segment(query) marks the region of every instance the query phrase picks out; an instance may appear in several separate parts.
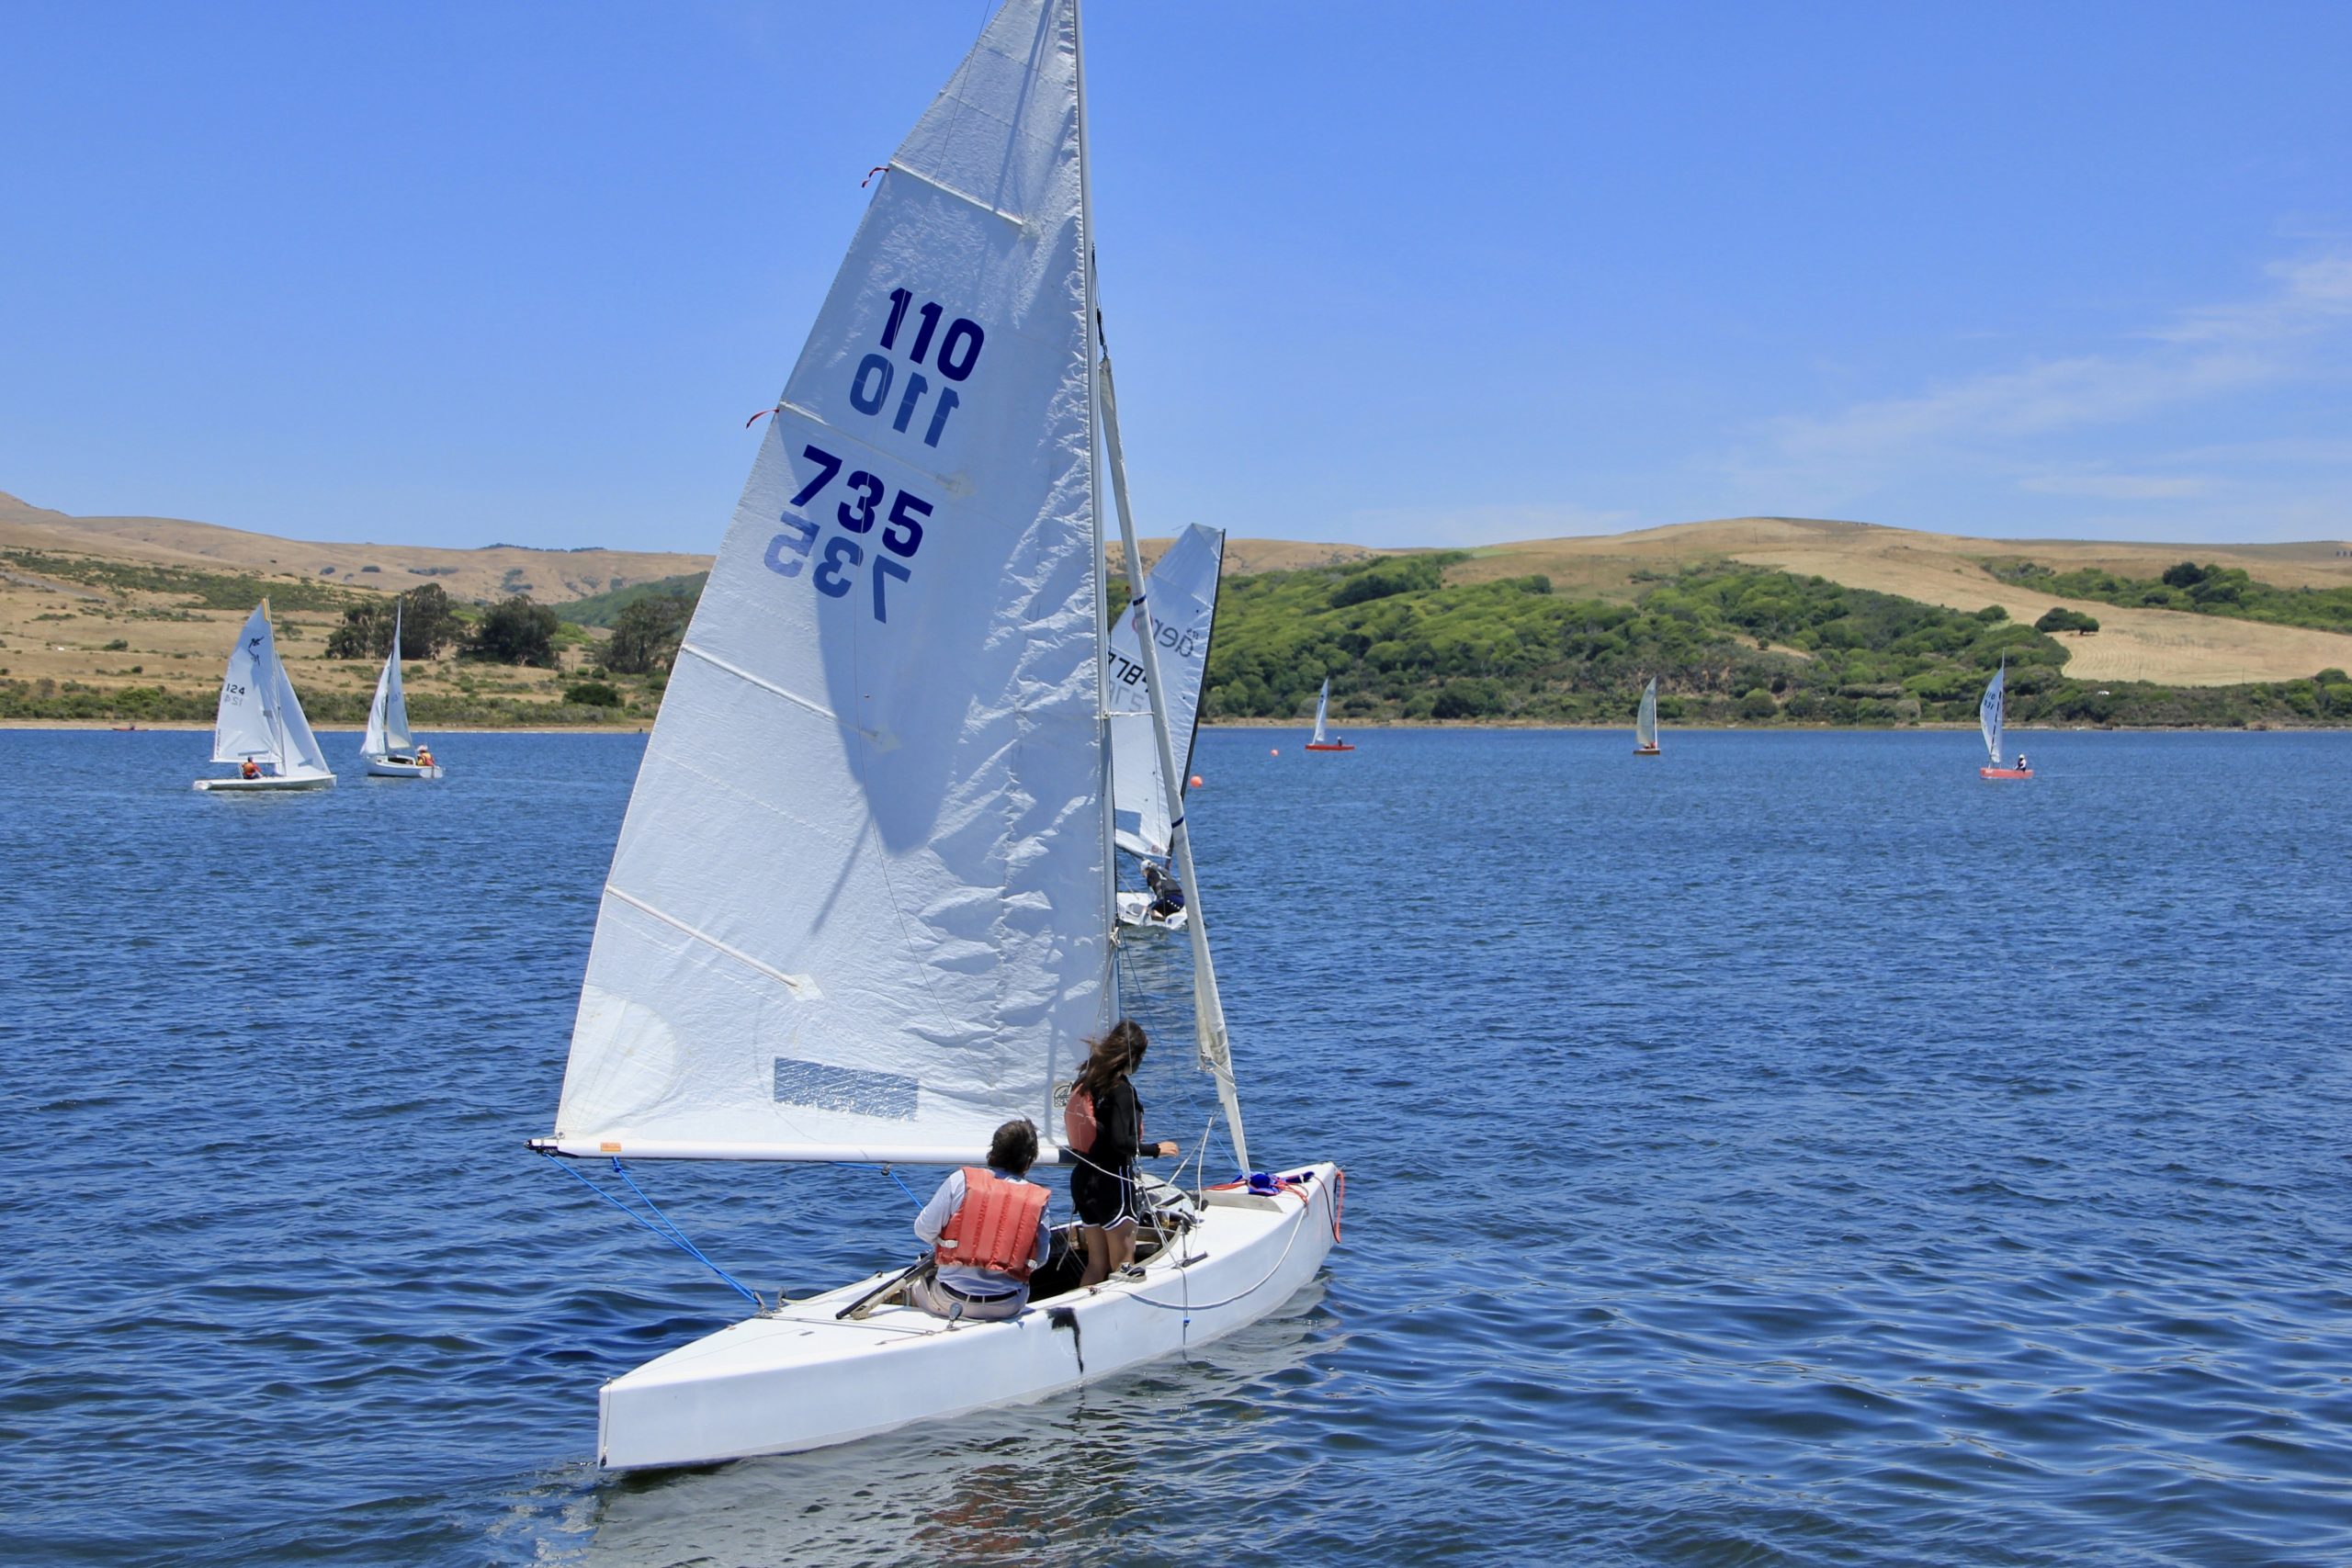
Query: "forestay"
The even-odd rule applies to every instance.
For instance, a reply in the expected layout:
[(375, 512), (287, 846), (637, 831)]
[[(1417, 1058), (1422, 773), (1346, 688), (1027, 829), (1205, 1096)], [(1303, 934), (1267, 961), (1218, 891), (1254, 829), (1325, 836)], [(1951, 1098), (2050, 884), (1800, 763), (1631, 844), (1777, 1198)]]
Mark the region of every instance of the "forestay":
[(390, 651), (382, 670), (369, 712), (362, 750), (363, 757), (380, 759), (395, 751), (408, 753), (414, 750), (401, 685), (401, 612), (396, 603), (395, 624)]
[(1980, 724), (1992, 767), (2002, 767), (2002, 747), (2005, 710), (2006, 660), (1986, 687), (1980, 703)]
[(1657, 744), (1657, 677), (1652, 677), (1645, 686), (1638, 707), (1636, 735), (1637, 745), (1645, 749), (1655, 748)]
[(1114, 1015), (1101, 568), (1082, 229), (1075, 21), (1069, 0), (1015, 0), (1004, 7), (890, 163), (784, 391), (683, 645), (639, 772), (600, 908), (553, 1140), (566, 1153), (721, 1157), (976, 1160), (1001, 1120), (1022, 1114), (1051, 1127), (1051, 1085)]
[(326, 773), (330, 771), (300, 705), (276, 649), (266, 600), (248, 618), (229, 658), (216, 713), (214, 761), (218, 762), (269, 761), (282, 777)]
[[(1158, 649), (1158, 666), (1167, 685), (1166, 717), (1181, 775), (1189, 774), (1215, 613), (1224, 538), (1223, 532), (1195, 524), (1185, 530), (1146, 576), (1146, 601)], [(1161, 859), (1170, 852), (1171, 798), (1160, 772), (1137, 628), (1138, 614), (1123, 615), (1112, 634), (1109, 659), (1116, 837), (1119, 847), (1134, 854)]]

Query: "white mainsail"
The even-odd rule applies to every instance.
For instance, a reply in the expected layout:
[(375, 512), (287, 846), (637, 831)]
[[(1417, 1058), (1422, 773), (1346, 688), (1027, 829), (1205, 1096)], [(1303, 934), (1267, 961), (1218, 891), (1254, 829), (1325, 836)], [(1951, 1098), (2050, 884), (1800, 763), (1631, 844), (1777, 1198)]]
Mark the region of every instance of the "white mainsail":
[(1995, 769), (2003, 766), (2002, 747), (2005, 709), (2006, 659), (1985, 689), (1980, 703), (1980, 723), (1991, 764)]
[(1327, 721), (1329, 683), (1328, 676), (1322, 683), (1319, 693), (1313, 730), (1309, 744), (1314, 745), (1328, 744), (1327, 730)]
[(999, 1122), (1020, 1114), (1051, 1128), (1051, 1088), (1115, 1014), (1100, 536), (1074, 12), (1062, 0), (1012, 0), (891, 160), (779, 402), (684, 643), (639, 773), (600, 908), (552, 1144), (562, 1152), (700, 1157), (978, 1159)]
[(280, 777), (325, 776), (330, 772), (277, 651), (266, 600), (249, 615), (230, 655), (217, 708), (213, 761), (239, 763), (248, 759), (272, 764)]
[(396, 751), (406, 754), (414, 749), (405, 707), (401, 681), (401, 613), (396, 600), (395, 625), (390, 650), (379, 680), (371, 705), (361, 755), (371, 760), (379, 760)]
[[(1224, 534), (1200, 525), (1192, 525), (1147, 574), (1145, 601), (1154, 629), (1159, 667), (1167, 684), (1166, 717), (1181, 773), (1188, 776), (1216, 602)], [(1122, 615), (1111, 637), (1109, 661), (1114, 784), (1114, 824), (1118, 847), (1138, 856), (1163, 858), (1170, 852), (1171, 828), (1170, 793), (1161, 777), (1135, 612)], [(1173, 794), (1182, 798), (1182, 781)]]
[(1637, 746), (1645, 749), (1654, 749), (1657, 745), (1657, 679), (1654, 675), (1648, 682), (1641, 698), (1637, 714), (1636, 735)]

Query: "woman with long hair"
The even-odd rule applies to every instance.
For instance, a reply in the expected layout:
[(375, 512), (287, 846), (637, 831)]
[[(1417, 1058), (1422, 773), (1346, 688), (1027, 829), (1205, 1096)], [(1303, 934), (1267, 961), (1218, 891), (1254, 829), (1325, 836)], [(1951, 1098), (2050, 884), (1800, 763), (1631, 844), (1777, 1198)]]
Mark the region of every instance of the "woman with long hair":
[(1091, 1097), (1095, 1124), (1094, 1137), (1071, 1175), (1070, 1194), (1080, 1224), (1086, 1259), (1080, 1288), (1093, 1286), (1133, 1265), (1138, 1218), (1135, 1161), (1139, 1156), (1174, 1156), (1180, 1150), (1173, 1141), (1143, 1142), (1141, 1134), (1143, 1109), (1131, 1080), (1149, 1043), (1144, 1031), (1134, 1021), (1122, 1019), (1100, 1039), (1090, 1042), (1090, 1055), (1073, 1085), (1073, 1093)]

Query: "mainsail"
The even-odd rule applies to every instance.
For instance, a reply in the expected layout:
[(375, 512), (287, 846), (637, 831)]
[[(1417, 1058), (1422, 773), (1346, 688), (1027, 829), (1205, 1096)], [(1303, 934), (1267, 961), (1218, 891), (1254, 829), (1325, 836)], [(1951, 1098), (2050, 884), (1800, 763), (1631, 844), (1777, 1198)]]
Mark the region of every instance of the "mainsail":
[(1657, 745), (1657, 679), (1654, 675), (1648, 682), (1641, 698), (1637, 714), (1636, 735), (1637, 746), (1645, 749), (1654, 749)]
[[(1167, 684), (1166, 716), (1181, 773), (1188, 775), (1214, 620), (1224, 538), (1221, 531), (1193, 524), (1147, 575), (1145, 601), (1155, 632), (1159, 667)], [(1112, 634), (1109, 660), (1115, 806), (1114, 821), (1118, 847), (1136, 855), (1160, 859), (1170, 852), (1171, 828), (1170, 793), (1161, 778), (1135, 613), (1123, 615)]]
[(248, 759), (272, 763), (280, 776), (323, 775), (330, 771), (305, 717), (276, 648), (266, 600), (249, 615), (229, 657), (216, 713), (214, 761), (239, 762)]
[(401, 685), (401, 610), (396, 601), (395, 625), (390, 654), (382, 670), (369, 712), (361, 755), (379, 760), (394, 751), (407, 753), (414, 750)]
[(1313, 732), (1308, 744), (1315, 745), (1329, 744), (1326, 731), (1329, 684), (1328, 676), (1322, 683), (1318, 696)]
[(602, 899), (552, 1144), (562, 1152), (709, 1157), (976, 1159), (1000, 1122), (1022, 1114), (1051, 1128), (1052, 1086), (1115, 1015), (1102, 592), (1075, 15), (1069, 0), (1010, 0), (891, 161), (784, 391), (679, 654), (637, 782)]
[(1980, 723), (1991, 764), (1995, 769), (2003, 766), (2002, 747), (2005, 710), (2006, 659), (1985, 689), (1980, 704)]

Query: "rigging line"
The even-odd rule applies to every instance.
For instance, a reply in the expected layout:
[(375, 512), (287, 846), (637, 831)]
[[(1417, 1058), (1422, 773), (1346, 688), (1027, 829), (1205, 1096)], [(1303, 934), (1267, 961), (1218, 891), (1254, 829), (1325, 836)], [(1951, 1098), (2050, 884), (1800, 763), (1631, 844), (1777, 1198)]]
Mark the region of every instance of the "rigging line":
[(835, 1163), (839, 1168), (867, 1170), (879, 1169), (889, 1177), (919, 1209), (923, 1206), (924, 1201), (911, 1190), (899, 1175), (892, 1165), (841, 1161)]
[[(1216, 1302), (1194, 1303), (1189, 1302), (1189, 1278), (1185, 1278), (1187, 1300), (1179, 1303), (1154, 1300), (1138, 1293), (1132, 1293), (1128, 1299), (1159, 1309), (1183, 1311), (1188, 1319), (1193, 1312), (1215, 1310), (1243, 1300), (1270, 1283), (1281, 1270), (1311, 1213), (1314, 1200), (1310, 1197), (1292, 1228), (1290, 1236), (1272, 1269), (1258, 1281), (1235, 1294)], [(1324, 1200), (1329, 1204), (1329, 1199), (1327, 1192)]]
[(652, 1203), (622, 1169), (617, 1156), (613, 1161), (614, 1168), (662, 1222), (658, 1225), (592, 1181), (552, 1150), (540, 1151), (598, 1198), (616, 1208), (636, 1224), (685, 1250), (758, 1308), (763, 1305), (757, 1294), (714, 1262), (691, 1243)]

